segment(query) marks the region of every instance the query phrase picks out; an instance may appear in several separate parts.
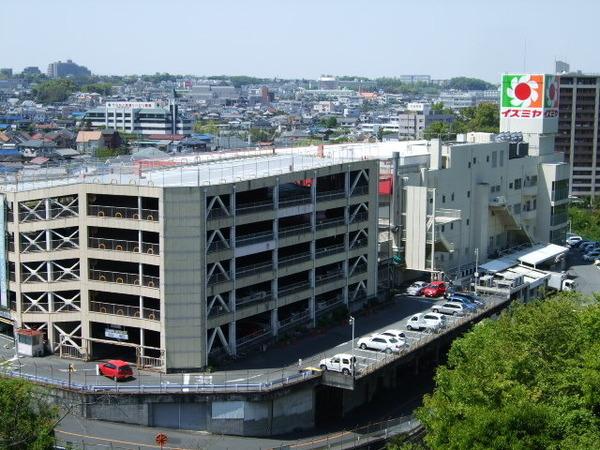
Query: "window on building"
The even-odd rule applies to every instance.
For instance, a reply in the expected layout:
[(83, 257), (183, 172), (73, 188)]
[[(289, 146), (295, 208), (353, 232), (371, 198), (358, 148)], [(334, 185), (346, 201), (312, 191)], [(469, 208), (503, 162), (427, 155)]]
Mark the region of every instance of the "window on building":
[(446, 202), (446, 198), (444, 194), (442, 197), (442, 203), (445, 203)]
[(477, 162), (477, 158), (475, 156), (473, 159), (473, 164), (474, 166)]
[(486, 162), (488, 162), (489, 164), (490, 160), (490, 156), (488, 155), (486, 155)]
[(503, 167), (504, 163), (504, 150), (500, 150), (499, 157), (499, 163), (500, 167)]
[(522, 179), (520, 178), (516, 179), (515, 178), (514, 185), (514, 189), (516, 190), (521, 189), (522, 185)]
[(471, 162), (468, 162), (468, 168), (471, 168)]
[(443, 224), (441, 227), (441, 232), (445, 232), (445, 227)]
[(492, 168), (498, 167), (497, 166), (497, 151), (493, 151), (492, 154)]
[(513, 182), (509, 183), (509, 189), (513, 189), (513, 183), (511, 183)]
[(453, 192), (451, 195), (451, 201), (454, 201), (455, 199), (455, 195)]
[(467, 198), (470, 198), (471, 194), (471, 192), (469, 189), (467, 192)]
[(466, 221), (466, 225), (469, 226), (470, 225), (470, 221), (468, 218)]
[(514, 214), (519, 214), (521, 213), (522, 205), (519, 203), (515, 204), (512, 206), (513, 210)]

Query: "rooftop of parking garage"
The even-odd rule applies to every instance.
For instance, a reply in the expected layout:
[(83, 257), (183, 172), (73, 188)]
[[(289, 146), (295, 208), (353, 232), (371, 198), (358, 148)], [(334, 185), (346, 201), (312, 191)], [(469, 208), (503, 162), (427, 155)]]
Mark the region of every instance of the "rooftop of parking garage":
[(207, 186), (231, 183), (329, 166), (346, 162), (352, 162), (371, 158), (357, 158), (333, 154), (321, 157), (303, 152), (292, 152), (276, 153), (272, 150), (257, 150), (234, 153), (217, 153), (184, 157), (114, 163), (90, 163), (60, 166), (52, 169), (40, 169), (16, 175), (8, 175), (0, 180), (0, 192), (26, 191), (81, 183), (100, 184), (154, 186), (158, 187), (189, 186)]

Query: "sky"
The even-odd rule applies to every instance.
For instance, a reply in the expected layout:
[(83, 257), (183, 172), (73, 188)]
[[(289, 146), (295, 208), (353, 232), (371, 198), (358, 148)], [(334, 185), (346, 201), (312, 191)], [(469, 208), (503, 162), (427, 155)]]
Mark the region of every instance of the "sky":
[(149, 74), (159, 72), (201, 75), (246, 75), (287, 78), (316, 78), (323, 74), (366, 76), (370, 77), (427, 74), (438, 80), (458, 76), (473, 76), (497, 83), (502, 72), (552, 72), (555, 59), (567, 60), (573, 69), (600, 73), (600, 55), (595, 34), (600, 13), (600, 3), (596, 0), (527, 0), (360, 0), (2, 0), (0, 12), (0, 67), (11, 67), (17, 72), (26, 66), (38, 66), (44, 73), (50, 62), (69, 59), (86, 66), (95, 74)]

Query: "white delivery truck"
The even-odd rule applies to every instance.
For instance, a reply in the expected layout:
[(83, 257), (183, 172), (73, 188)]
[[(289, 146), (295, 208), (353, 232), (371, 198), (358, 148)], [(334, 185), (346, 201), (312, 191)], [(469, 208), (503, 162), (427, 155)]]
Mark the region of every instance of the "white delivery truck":
[(564, 272), (549, 272), (550, 276), (548, 280), (548, 288), (558, 291), (574, 291), (576, 288), (576, 284), (575, 280), (568, 278), (568, 275)]

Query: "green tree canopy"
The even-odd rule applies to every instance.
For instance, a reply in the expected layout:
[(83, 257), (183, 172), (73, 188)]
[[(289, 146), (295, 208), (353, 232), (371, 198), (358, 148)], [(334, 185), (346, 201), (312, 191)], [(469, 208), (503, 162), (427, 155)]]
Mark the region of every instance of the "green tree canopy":
[(22, 450), (28, 449), (43, 450), (53, 448), (53, 429), (56, 423), (58, 415), (56, 408), (49, 405), (44, 398), (39, 388), (26, 381), (18, 379), (0, 378), (0, 448)]
[(112, 84), (105, 82), (96, 82), (98, 83), (93, 83), (85, 85), (81, 88), (83, 92), (92, 92), (100, 94), (106, 96), (112, 94)]
[(219, 135), (219, 129), (217, 121), (200, 121), (195, 123), (193, 128), (195, 133), (206, 134), (210, 134), (215, 136)]
[(495, 86), (492, 84), (480, 79), (475, 78), (461, 77), (456, 77), (449, 80), (446, 87), (450, 89), (463, 90), (484, 90), (493, 89)]
[(426, 396), (423, 407), (418, 410), (417, 416), (427, 429), (426, 444), (431, 449), (582, 449), (600, 449), (600, 307), (596, 301), (573, 293), (564, 293), (548, 299), (525, 305), (517, 305), (502, 314), (498, 320), (489, 319), (475, 326), (473, 330), (454, 342), (449, 353), (447, 364), (437, 370), (435, 390), (432, 395)]
[(337, 118), (332, 116), (332, 117), (321, 118), (320, 122), (323, 127), (330, 128), (336, 128), (338, 125)]
[(58, 79), (54, 80), (49, 80), (41, 83), (33, 87), (32, 91), (37, 101), (44, 103), (64, 102), (77, 88), (77, 86), (73, 81), (66, 79)]

